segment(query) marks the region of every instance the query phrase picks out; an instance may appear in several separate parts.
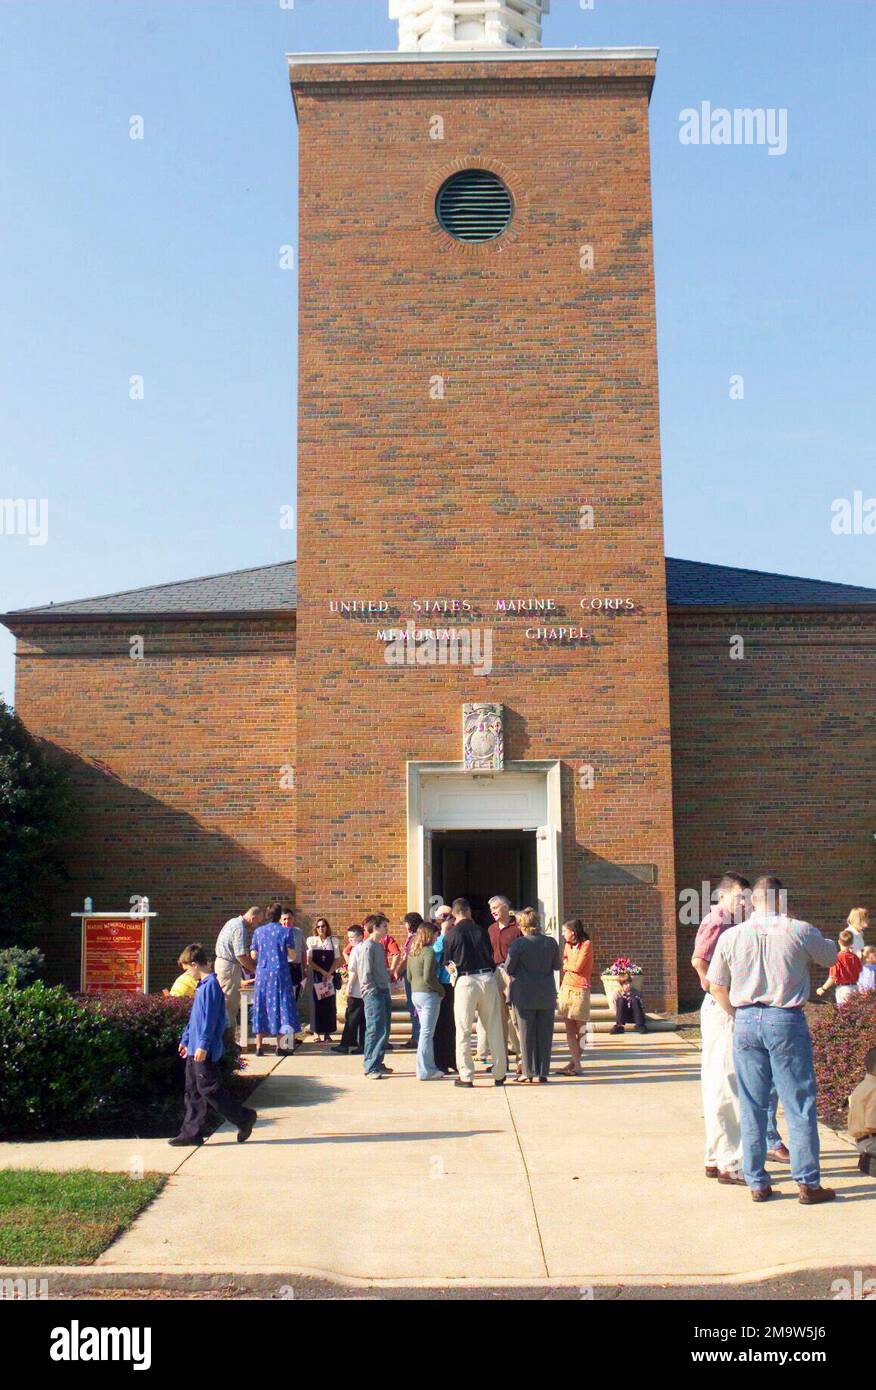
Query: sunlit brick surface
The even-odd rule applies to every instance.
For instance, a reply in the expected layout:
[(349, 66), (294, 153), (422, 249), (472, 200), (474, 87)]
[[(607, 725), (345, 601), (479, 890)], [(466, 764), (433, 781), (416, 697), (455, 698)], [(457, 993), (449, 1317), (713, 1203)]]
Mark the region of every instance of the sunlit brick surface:
[[(653, 64), (643, 61), (292, 66), (300, 127), (300, 366), (298, 728), (298, 895), (303, 908), (341, 916), (358, 904), (382, 907), (394, 917), (406, 910), (405, 760), (459, 760), (461, 704), (476, 699), (501, 702), (506, 711), (506, 758), (563, 760), (564, 891), (567, 914), (581, 913), (597, 934), (604, 964), (623, 947), (646, 965), (654, 1004), (674, 999), (675, 977), (669, 718), (648, 144), (648, 100)], [(416, 598), (456, 597), (472, 601), (472, 622), (493, 628), (493, 670), (487, 677), (466, 668), (387, 668), (374, 619), (330, 613), (332, 599), (384, 600), (403, 622)], [(469, 165), (494, 169), (513, 191), (517, 212), (509, 235), (486, 246), (461, 246), (436, 225), (433, 198), (451, 171)], [(539, 644), (525, 638), (526, 620), (495, 613), (497, 597), (553, 595), (567, 623), (585, 625), (596, 644)], [(656, 865), (658, 886), (580, 888), (579, 869), (595, 860)], [(581, 613), (579, 600), (593, 594), (631, 598), (634, 612), (609, 616)], [(596, 769), (592, 791), (577, 785), (580, 761)], [(579, 526), (581, 505), (594, 506), (594, 529)], [(444, 378), (443, 399), (429, 396), (434, 377)], [(582, 268), (584, 245), (593, 247), (594, 267)], [(440, 117), (444, 139), (430, 138)]]

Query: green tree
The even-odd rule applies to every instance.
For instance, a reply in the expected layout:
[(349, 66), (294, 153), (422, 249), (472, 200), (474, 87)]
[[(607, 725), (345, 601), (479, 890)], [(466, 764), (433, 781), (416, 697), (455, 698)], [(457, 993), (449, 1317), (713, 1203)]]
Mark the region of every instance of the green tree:
[(67, 878), (62, 849), (71, 827), (74, 807), (72, 784), (66, 772), (51, 763), (39, 742), (29, 733), (18, 716), (0, 700), (0, 947), (15, 945), (26, 946), (36, 939), (50, 916), (52, 891)]

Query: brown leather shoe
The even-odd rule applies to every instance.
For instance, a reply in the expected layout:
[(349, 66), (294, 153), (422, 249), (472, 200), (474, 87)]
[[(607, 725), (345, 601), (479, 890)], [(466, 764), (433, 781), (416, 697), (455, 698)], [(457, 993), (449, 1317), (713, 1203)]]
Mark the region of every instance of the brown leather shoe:
[(790, 1152), (784, 1144), (780, 1144), (774, 1149), (769, 1150), (767, 1154), (767, 1159), (777, 1163), (781, 1163), (786, 1164), (790, 1162)]
[(735, 1174), (728, 1172), (719, 1172), (717, 1178), (718, 1183), (726, 1185), (746, 1185), (744, 1177), (740, 1174)]
[(757, 1189), (751, 1189), (751, 1197), (754, 1202), (764, 1202), (770, 1199), (773, 1195), (773, 1191), (771, 1187), (765, 1187)]
[(799, 1184), (799, 1200), (801, 1204), (808, 1205), (822, 1204), (834, 1200), (836, 1196), (835, 1190), (821, 1186), (816, 1187)]
[(705, 1176), (710, 1179), (717, 1179), (720, 1169), (716, 1166), (705, 1166)]

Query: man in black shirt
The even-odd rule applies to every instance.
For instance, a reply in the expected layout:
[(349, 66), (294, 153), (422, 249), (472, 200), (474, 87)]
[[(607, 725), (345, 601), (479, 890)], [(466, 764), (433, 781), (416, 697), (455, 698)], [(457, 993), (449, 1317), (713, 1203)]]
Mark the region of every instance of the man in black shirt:
[(487, 933), (472, 920), (469, 902), (460, 898), (452, 903), (454, 923), (445, 936), (444, 963), (455, 976), (454, 1009), (456, 1030), (457, 1086), (473, 1087), (474, 1070), (471, 1045), (471, 1030), (477, 1017), (484, 1027), (493, 1061), (492, 1073), (495, 1086), (504, 1085), (507, 1066), (499, 990), (495, 973), (495, 965)]

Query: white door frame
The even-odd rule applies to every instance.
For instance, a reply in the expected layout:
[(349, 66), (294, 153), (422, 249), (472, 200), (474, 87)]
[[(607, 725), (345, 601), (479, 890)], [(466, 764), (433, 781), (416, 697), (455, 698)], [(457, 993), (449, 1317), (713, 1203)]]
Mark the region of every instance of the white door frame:
[[(538, 855), (550, 854), (551, 870), (542, 862), (539, 867), (540, 896), (546, 925), (551, 918), (557, 931), (563, 918), (561, 775), (560, 760), (522, 760), (507, 762), (504, 772), (473, 773), (460, 763), (413, 761), (407, 763), (407, 897), (410, 907), (427, 917), (431, 885), (425, 879), (431, 860), (430, 844), (431, 832), (438, 830), (487, 828), (550, 831), (550, 835), (539, 834), (537, 841)], [(488, 827), (439, 824), (437, 820), (424, 819), (423, 779), (433, 776), (459, 778), (460, 791), (480, 783), (494, 795), (502, 790), (502, 780), (509, 774), (523, 774), (542, 780), (544, 789), (543, 807), (545, 819), (534, 824), (515, 812), (498, 817), (500, 824)], [(550, 871), (552, 885), (547, 887), (547, 875)], [(513, 779), (520, 786), (519, 776)]]

